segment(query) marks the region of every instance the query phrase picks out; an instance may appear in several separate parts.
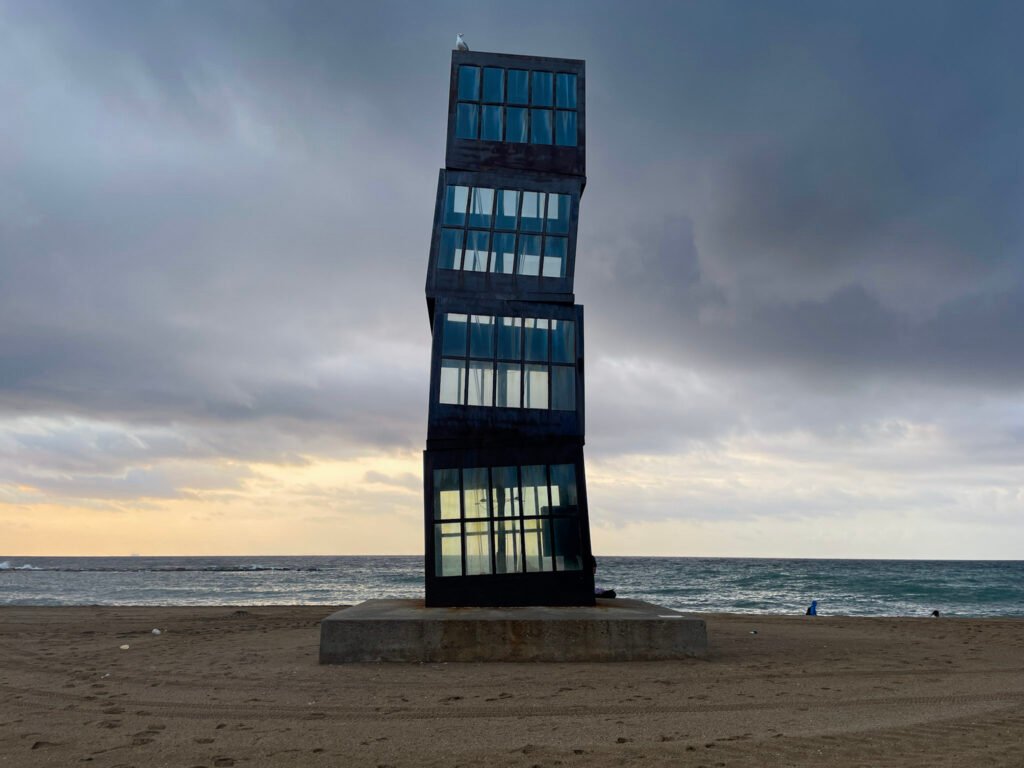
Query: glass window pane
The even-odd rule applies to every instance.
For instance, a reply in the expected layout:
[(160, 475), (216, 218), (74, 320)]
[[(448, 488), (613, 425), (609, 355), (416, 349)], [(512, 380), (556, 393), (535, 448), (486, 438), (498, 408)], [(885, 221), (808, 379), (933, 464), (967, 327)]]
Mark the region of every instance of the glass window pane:
[(461, 262), (463, 239), (463, 230), (442, 229), (439, 245), (438, 260), (438, 268), (458, 270), (461, 266)]
[(470, 197), (469, 214), (469, 227), (490, 228), (495, 195), (495, 191), (491, 188), (477, 187), (472, 190)]
[(551, 389), (551, 410), (575, 411), (575, 368), (570, 366), (552, 366), (551, 374), (552, 378)]
[(510, 104), (528, 104), (528, 72), (524, 70), (520, 70), (510, 69), (507, 74), (507, 102)]
[(466, 554), (466, 575), (483, 575), (492, 573), (489, 542), (489, 523), (485, 521), (480, 522), (470, 523), (464, 523), (465, 533), (464, 539)]
[(577, 77), (575, 74), (559, 73), (556, 78), (556, 106), (574, 109), (577, 107)]
[(482, 272), (487, 271), (489, 248), (489, 232), (485, 231), (471, 230), (467, 232), (465, 253), (463, 263), (463, 271), (477, 271)]
[(463, 314), (445, 313), (443, 323), (442, 354), (446, 356), (465, 356), (466, 352), (468, 315)]
[(443, 404), (464, 405), (465, 379), (465, 361), (457, 360), (443, 359), (441, 364), (440, 377), (439, 402)]
[(447, 185), (445, 199), (445, 205), (443, 223), (450, 226), (465, 226), (465, 216), (469, 195), (469, 187), (456, 185)]
[[(486, 67), (483, 72), (483, 100), (489, 102), (500, 103), (504, 101), (504, 72), (503, 68)], [(563, 105), (566, 106), (575, 106), (575, 102), (571, 105)]]
[(555, 112), (555, 143), (560, 146), (577, 146), (577, 113), (572, 111), (559, 110)]
[(494, 362), (486, 361), (487, 362), (471, 360), (469, 364), (468, 391), (467, 404), (471, 406), (483, 406), (490, 407), (493, 403), (494, 377)]
[(456, 522), (455, 524), (443, 524), (434, 526), (435, 536), (435, 576), (462, 576), (461, 535), (461, 526)]
[(514, 190), (499, 190), (497, 194), (497, 207), (495, 213), (495, 227), (499, 229), (510, 230), (515, 230), (518, 214), (519, 192)]
[(497, 368), (497, 375), (496, 407), (519, 408), (521, 404), (521, 366), (517, 363), (498, 363)]
[(523, 108), (510, 107), (506, 109), (506, 141), (513, 143), (527, 143), (528, 139), (528, 110)]
[(474, 101), (479, 100), (480, 80), (480, 68), (474, 66), (462, 65), (459, 67), (458, 84), (458, 99), (463, 100)]
[(538, 275), (540, 270), (540, 259), (541, 237), (538, 235), (520, 235), (519, 239), (518, 254), (518, 264), (517, 273), (521, 275)]
[(457, 106), (456, 134), (457, 138), (474, 140), (478, 138), (479, 116), (479, 107), (475, 104), (460, 103)]
[(549, 510), (547, 473), (545, 464), (521, 467), (522, 481), (522, 515), (527, 516), (536, 516), (542, 514), (547, 514)]
[(482, 106), (481, 139), (492, 141), (502, 141), (502, 125), (504, 108), (500, 106)]
[(549, 323), (548, 319), (526, 318), (524, 322), (525, 332), (525, 350), (524, 359), (532, 361), (548, 361), (548, 333)]
[(522, 318), (500, 317), (498, 321), (498, 357), (511, 360), (522, 360), (521, 341)]
[(541, 109), (530, 109), (531, 121), (531, 136), (530, 141), (534, 144), (552, 144), (552, 111)]
[(544, 223), (545, 203), (546, 193), (525, 191), (521, 194), (523, 199), (520, 226), (521, 230), (525, 232), (541, 232)]
[(551, 479), (551, 494), (553, 513), (572, 514), (578, 513), (578, 504), (574, 464), (561, 464), (559, 465), (551, 465), (550, 469)]
[(490, 266), (490, 271), (505, 274), (512, 274), (514, 269), (514, 257), (515, 235), (511, 233), (505, 233), (495, 232), (492, 238), (492, 244)]
[(575, 321), (557, 320), (550, 320), (551, 336), (551, 358), (553, 362), (575, 363)]
[(582, 570), (582, 553), (579, 524), (577, 518), (554, 518), (552, 522), (554, 531), (554, 545), (555, 563), (558, 570), (563, 571), (577, 571)]
[(470, 322), (470, 355), (474, 357), (494, 357), (494, 318), (490, 316), (483, 316), (473, 315)]
[(520, 534), (520, 522), (516, 520), (499, 520), (494, 523), (495, 573), (516, 573), (523, 571), (522, 544)]
[(456, 520), (460, 519), (459, 480), (459, 469), (449, 469), (435, 470), (433, 474), (434, 486), (434, 520)]
[(525, 564), (527, 572), (535, 572), (552, 571), (550, 519), (527, 518), (522, 521), (525, 541)]
[(541, 106), (553, 106), (553, 75), (549, 72), (542, 72), (534, 71), (532, 74), (532, 83), (531, 104)]
[(569, 234), (571, 197), (565, 194), (549, 193), (547, 205), (546, 224), (546, 231), (550, 234), (559, 234), (564, 235)]
[(465, 518), (482, 518), (489, 517), (488, 480), (488, 468), (466, 468), (462, 469), (463, 489), (463, 509)]
[(567, 238), (548, 236), (545, 240), (545, 249), (543, 262), (542, 275), (546, 277), (565, 277), (566, 269)]
[(491, 469), (492, 485), (492, 501), (493, 509), (495, 517), (519, 517), (519, 496), (517, 467), (511, 467), (496, 467)]
[(544, 365), (525, 365), (524, 395), (523, 399), (525, 408), (542, 409), (548, 409), (548, 367)]

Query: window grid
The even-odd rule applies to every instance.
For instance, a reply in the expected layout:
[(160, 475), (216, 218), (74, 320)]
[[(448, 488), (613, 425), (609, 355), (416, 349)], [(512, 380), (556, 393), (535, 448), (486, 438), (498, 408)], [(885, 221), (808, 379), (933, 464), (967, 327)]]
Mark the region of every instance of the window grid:
[[(574, 147), (578, 146), (578, 81), (575, 73), (466, 65), (460, 65), (457, 84), (456, 135), (458, 139), (538, 144)], [(522, 98), (513, 99), (509, 85), (510, 76), (525, 75), (526, 91)]]
[[(439, 268), (451, 270), (511, 274), (527, 277), (563, 278), (567, 276), (573, 197), (567, 193), (448, 184), (445, 188), (442, 211), (438, 263)], [(534, 254), (525, 254), (537, 259), (536, 272), (527, 266), (523, 258), (526, 238), (536, 238), (541, 241)], [(539, 195), (540, 206), (535, 217), (523, 216), (527, 195)], [(499, 251), (499, 236), (511, 243), (512, 262), (506, 265), (505, 256), (509, 251)], [(505, 209), (506, 195), (515, 195), (515, 212), (510, 216)], [(542, 223), (538, 229), (524, 228), (524, 220), (537, 219)], [(474, 207), (481, 197), (490, 201), (486, 211)], [(477, 245), (482, 243), (485, 253), (482, 266)], [(508, 226), (505, 219), (514, 218), (514, 226)], [(488, 224), (481, 224), (478, 219), (485, 219)], [(470, 264), (471, 242), (473, 256)]]
[[(439, 375), (438, 402), (445, 405), (560, 411), (576, 411), (576, 329), (574, 320), (477, 315), (445, 312), (441, 326), (441, 369)], [(509, 391), (501, 399), (502, 365), (509, 371), (518, 371), (518, 391), (515, 405), (508, 405)], [(531, 405), (542, 396), (531, 391), (529, 374), (531, 367), (544, 373), (543, 406)], [(517, 337), (515, 355), (503, 354), (499, 330), (502, 326), (514, 329), (510, 332)], [(544, 355), (533, 355), (528, 348), (531, 332), (544, 334)], [(473, 348), (474, 333), (483, 345), (481, 328), (488, 328), (487, 351)], [(474, 370), (482, 371), (477, 379), (483, 385), (474, 397)], [(455, 398), (451, 397), (452, 384), (445, 379), (454, 375)], [(563, 386), (556, 389), (556, 375)], [(560, 333), (562, 344), (555, 345)], [(461, 323), (465, 329), (457, 330)]]
[[(435, 577), (515, 573), (577, 571), (582, 570), (582, 551), (578, 513), (579, 505), (574, 464), (518, 465), (493, 467), (434, 470), (434, 506)], [(499, 487), (509, 490), (508, 486), (499, 486), (496, 477), (501, 473), (506, 483), (511, 471), (515, 476), (509, 500), (511, 513), (499, 515), (495, 502)], [(459, 573), (445, 572), (443, 541), (447, 538), (459, 540)], [(440, 493), (457, 493), (459, 504), (458, 518), (443, 515)], [(469, 539), (479, 537), (482, 531), (486, 542), (486, 560), (471, 559)], [(542, 505), (533, 505), (532, 515), (524, 510), (527, 487), (533, 495), (543, 490)], [(525, 474), (534, 474), (538, 469), (544, 472), (541, 485), (525, 485)], [(476, 512), (483, 502), (485, 514), (467, 514), (467, 499), (473, 502)], [(508, 567), (508, 538), (513, 537), (513, 569)], [(442, 477), (456, 478), (457, 489), (444, 488)], [(563, 487), (555, 482), (555, 470), (569, 482)], [(502, 547), (497, 544), (499, 536), (506, 537)], [(467, 475), (473, 475), (474, 484), (467, 483)], [(504, 556), (499, 565), (499, 551), (505, 549)], [(537, 537), (534, 541), (528, 541), (528, 535)], [(559, 505), (553, 504), (557, 494)], [(478, 485), (482, 479), (486, 487)]]

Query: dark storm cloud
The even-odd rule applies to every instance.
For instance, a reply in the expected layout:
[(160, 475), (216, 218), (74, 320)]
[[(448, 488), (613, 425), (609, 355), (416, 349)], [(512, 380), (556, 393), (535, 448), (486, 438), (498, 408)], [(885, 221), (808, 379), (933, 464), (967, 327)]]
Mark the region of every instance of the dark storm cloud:
[[(181, 433), (185, 448), (167, 447), (166, 458), (224, 456), (287, 461), (308, 453), (419, 446), (424, 431), (429, 343), (422, 293), (437, 167), (442, 165), (449, 45), (460, 30), (475, 48), (587, 58), (589, 185), (582, 204), (577, 296), (587, 305), (589, 442), (622, 452), (662, 450), (751, 430), (834, 430), (838, 422), (938, 413), (964, 435), (975, 434), (952, 415), (955, 400), (1019, 393), (1024, 377), (1024, 276), (1020, 248), (1024, 156), (1018, 32), (1024, 14), (1016, 4), (604, 3), (439, 4), (39, 2), (0, 5), (0, 406), (5, 414), (152, 426)], [(50, 442), (54, 462), (76, 462), (80, 449)], [(148, 459), (141, 451), (110, 460), (122, 468)], [(631, 408), (620, 396), (627, 389), (637, 402), (660, 404)], [(998, 409), (982, 415), (987, 425), (1008, 417)]]

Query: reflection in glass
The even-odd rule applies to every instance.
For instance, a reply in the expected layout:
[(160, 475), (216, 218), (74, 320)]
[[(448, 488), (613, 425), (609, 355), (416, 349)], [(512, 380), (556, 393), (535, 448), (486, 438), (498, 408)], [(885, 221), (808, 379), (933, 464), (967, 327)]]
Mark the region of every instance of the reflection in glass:
[(550, 521), (546, 519), (530, 518), (524, 518), (523, 524), (525, 543), (525, 564), (527, 572), (553, 571), (552, 559), (550, 555), (551, 550), (550, 529)]
[(534, 516), (548, 513), (549, 504), (548, 497), (548, 486), (546, 469), (544, 465), (521, 466), (522, 480), (522, 515), (527, 516)]
[(519, 239), (518, 254), (518, 264), (517, 273), (521, 275), (538, 275), (540, 270), (540, 260), (541, 238), (539, 235), (520, 235)]
[(469, 215), (469, 226), (474, 227), (486, 228), (490, 227), (495, 193), (493, 189), (484, 187), (477, 187), (472, 190), (470, 198)]
[(578, 513), (578, 503), (575, 476), (575, 467), (571, 464), (561, 464), (559, 465), (551, 465), (550, 469), (551, 477), (551, 484), (552, 506), (560, 508), (552, 511), (563, 513)]
[(465, 364), (463, 360), (442, 359), (440, 374), (439, 402), (443, 404), (464, 405), (465, 379)]
[(521, 218), (521, 230), (525, 232), (541, 232), (543, 227), (544, 219), (545, 193), (539, 192), (526, 191), (522, 193), (523, 200)]
[(553, 518), (555, 566), (559, 571), (577, 571), (582, 570), (582, 556), (579, 525), (577, 518)]
[(467, 330), (467, 314), (445, 313), (442, 334), (442, 354), (448, 356), (465, 356), (466, 352)]
[(575, 109), (577, 105), (576, 74), (559, 73), (556, 78), (556, 106)]
[(500, 68), (486, 67), (483, 72), (483, 100), (487, 102), (500, 103), (504, 101), (504, 70)]
[(531, 121), (531, 143), (536, 144), (552, 144), (552, 111), (543, 109), (530, 109)]
[(444, 215), (443, 224), (453, 226), (464, 226), (465, 222), (465, 216), (469, 194), (469, 187), (454, 185), (448, 185), (446, 189)]
[(502, 127), (503, 107), (486, 105), (482, 107), (481, 139), (492, 141), (502, 141)]
[(546, 231), (550, 234), (560, 234), (564, 235), (569, 233), (571, 197), (565, 194), (549, 193), (547, 207), (547, 222)]
[(510, 104), (522, 104), (524, 105), (528, 103), (529, 92), (528, 71), (511, 69), (507, 73), (507, 102)]
[(508, 107), (506, 110), (506, 141), (512, 143), (527, 143), (528, 139), (528, 110), (524, 108), (514, 107)]
[(479, 116), (479, 107), (475, 104), (469, 104), (460, 102), (457, 106), (456, 125), (456, 137), (462, 139), (470, 139), (474, 140), (478, 138)]
[(577, 146), (577, 113), (574, 111), (559, 110), (555, 112), (555, 143), (560, 146)]
[(461, 255), (463, 239), (463, 230), (442, 229), (439, 245), (438, 260), (438, 267), (441, 269), (451, 269), (458, 270), (461, 266)]
[(435, 525), (435, 540), (434, 544), (435, 558), (435, 576), (462, 576), (462, 564), (461, 547), (462, 539), (459, 523)]
[(521, 366), (517, 363), (497, 363), (497, 380), (496, 407), (519, 408), (521, 404), (520, 394), (521, 390)]
[(524, 408), (548, 409), (548, 369), (546, 365), (525, 365), (524, 394)]
[(564, 277), (565, 273), (567, 242), (567, 238), (550, 236), (546, 238), (543, 264), (542, 275), (546, 277)]
[(522, 318), (500, 317), (498, 323), (498, 357), (506, 359), (518, 360), (522, 358), (520, 338), (521, 339)]
[(490, 549), (488, 545), (489, 533), (489, 522), (484, 521), (472, 523), (465, 523), (465, 541), (466, 575), (482, 575), (491, 573)]
[(464, 271), (477, 271), (482, 272), (487, 271), (488, 257), (489, 233), (485, 231), (469, 230), (467, 234), (465, 253), (462, 267)]
[(514, 573), (523, 571), (520, 534), (520, 522), (516, 520), (499, 520), (494, 523), (495, 573)]
[(492, 239), (490, 271), (505, 274), (512, 274), (514, 267), (514, 256), (515, 234), (495, 232)]
[(516, 222), (517, 218), (519, 195), (518, 191), (512, 190), (498, 190), (497, 195), (497, 202), (495, 227), (499, 229), (512, 230), (516, 229)]
[(463, 479), (463, 507), (465, 519), (489, 517), (488, 483), (488, 468), (466, 468), (462, 469)]
[(525, 348), (524, 359), (531, 361), (548, 361), (548, 336), (549, 320), (540, 318), (526, 318), (524, 323), (525, 329)]
[(553, 77), (552, 73), (535, 71), (532, 74), (532, 85), (531, 104), (539, 106), (553, 106)]
[(480, 78), (480, 68), (474, 66), (462, 65), (459, 67), (458, 84), (458, 99), (473, 101), (479, 100)]
[(468, 393), (467, 404), (471, 406), (483, 406), (490, 407), (493, 402), (492, 398), (494, 379), (494, 372), (493, 363), (489, 361), (479, 361), (471, 360), (469, 364)]
[(551, 369), (552, 384), (551, 389), (551, 410), (575, 411), (575, 381), (574, 368), (569, 366), (556, 366)]
[(553, 362), (575, 363), (575, 321), (557, 320), (551, 320), (551, 358)]
[(474, 357), (494, 357), (494, 318), (490, 316), (483, 316), (473, 315), (470, 321), (470, 355)]
[(491, 469), (492, 483), (492, 501), (495, 517), (519, 517), (519, 499), (517, 466), (509, 467), (495, 467)]
[(443, 469), (434, 471), (434, 519), (439, 520), (459, 519), (460, 515), (459, 487), (459, 469)]

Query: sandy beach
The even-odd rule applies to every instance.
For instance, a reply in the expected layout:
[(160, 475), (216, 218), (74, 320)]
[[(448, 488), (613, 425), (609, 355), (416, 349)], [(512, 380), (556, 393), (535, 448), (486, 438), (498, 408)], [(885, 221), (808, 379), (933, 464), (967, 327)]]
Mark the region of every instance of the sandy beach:
[(705, 660), (620, 664), (467, 664), (318, 666), (318, 621), (333, 610), (327, 607), (165, 608), (5, 607), (0, 609), (0, 760), (2, 766), (311, 766), (573, 766), (634, 765), (710, 766), (1024, 766), (1024, 621), (707, 615), (711, 656)]

